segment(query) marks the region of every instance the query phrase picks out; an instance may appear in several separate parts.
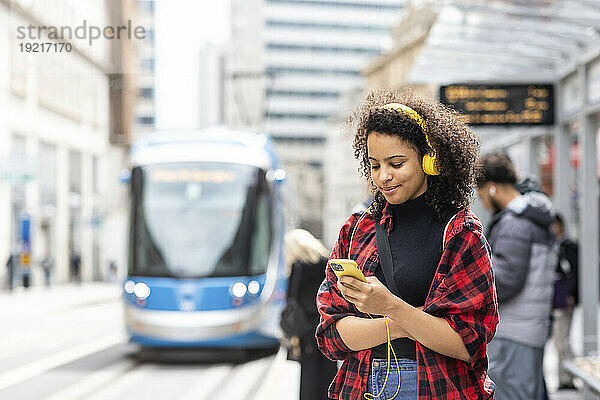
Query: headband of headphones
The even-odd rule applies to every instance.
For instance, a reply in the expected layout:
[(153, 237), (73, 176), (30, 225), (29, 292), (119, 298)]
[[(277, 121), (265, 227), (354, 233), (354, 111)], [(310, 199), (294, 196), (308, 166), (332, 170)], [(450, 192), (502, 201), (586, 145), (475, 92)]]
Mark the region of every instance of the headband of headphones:
[(424, 134), (428, 146), (433, 149), (429, 140), (429, 130), (423, 118), (413, 109), (403, 104), (397, 103), (388, 103), (380, 108), (393, 110), (401, 113), (409, 117), (412, 121), (418, 125)]
[(428, 175), (439, 175), (440, 171), (437, 164), (438, 164), (436, 153), (429, 140), (429, 130), (423, 118), (413, 109), (405, 105), (398, 103), (389, 103), (381, 107), (384, 109), (389, 109), (398, 112), (407, 116), (420, 127), (425, 137), (427, 145), (430, 149), (428, 153), (424, 155), (422, 161), (423, 171)]

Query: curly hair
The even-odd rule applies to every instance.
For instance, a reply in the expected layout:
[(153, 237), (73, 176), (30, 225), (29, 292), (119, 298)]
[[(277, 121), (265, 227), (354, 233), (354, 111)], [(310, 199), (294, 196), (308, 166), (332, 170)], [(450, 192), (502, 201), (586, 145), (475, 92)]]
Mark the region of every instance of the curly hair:
[(473, 199), (476, 179), (479, 171), (477, 161), (480, 147), (478, 137), (461, 119), (458, 113), (432, 99), (424, 98), (416, 95), (409, 89), (400, 90), (394, 89), (378, 89), (370, 92), (364, 101), (356, 107), (346, 122), (344, 130), (354, 136), (353, 146), (355, 158), (360, 162), (359, 172), (370, 182), (371, 188), (375, 194), (372, 207), (374, 217), (380, 218), (386, 203), (385, 197), (373, 184), (371, 177), (371, 168), (368, 158), (367, 138), (372, 131), (397, 136), (415, 149), (421, 158), (429, 149), (423, 132), (411, 118), (399, 112), (381, 107), (389, 103), (401, 103), (415, 110), (425, 121), (429, 129), (429, 139), (437, 155), (437, 166), (440, 172), (437, 176), (426, 175), (428, 188), (425, 194), (425, 204), (441, 222), (446, 220), (460, 208), (467, 207)]

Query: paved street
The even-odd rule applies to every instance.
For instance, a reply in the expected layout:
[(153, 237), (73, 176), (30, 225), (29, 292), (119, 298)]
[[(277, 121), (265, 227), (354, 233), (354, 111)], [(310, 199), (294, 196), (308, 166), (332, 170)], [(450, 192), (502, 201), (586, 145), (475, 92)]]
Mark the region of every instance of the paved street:
[[(0, 291), (0, 319), (3, 329), (0, 344), (0, 399), (17, 400), (70, 400), (81, 399), (108, 400), (128, 398), (195, 400), (208, 399), (278, 399), (291, 400), (297, 398), (300, 365), (286, 360), (283, 352), (273, 354), (205, 353), (186, 353), (184, 358), (176, 354), (168, 358), (163, 354), (141, 354), (135, 346), (127, 344), (123, 328), (119, 286), (114, 283), (86, 283), (81, 286), (63, 285), (47, 289), (37, 286), (28, 291), (19, 289), (10, 295)], [(576, 391), (557, 392), (556, 354), (552, 346), (546, 348), (545, 371), (551, 400), (573, 400), (582, 398)], [(576, 344), (581, 336), (581, 312), (576, 310), (573, 333)], [(576, 345), (576, 354), (582, 350)]]
[(187, 354), (185, 360), (180, 357), (167, 359), (164, 355), (140, 354), (135, 346), (126, 343), (123, 327), (119, 291), (117, 284), (85, 284), (81, 287), (68, 285), (47, 289), (36, 287), (29, 292), (19, 291), (11, 295), (0, 293), (0, 318), (3, 327), (0, 345), (0, 399), (17, 400), (67, 400), (82, 399), (107, 400), (128, 398), (196, 400), (207, 399), (295, 399), (298, 388), (299, 368), (297, 364), (286, 360), (282, 352), (275, 354), (253, 353)]

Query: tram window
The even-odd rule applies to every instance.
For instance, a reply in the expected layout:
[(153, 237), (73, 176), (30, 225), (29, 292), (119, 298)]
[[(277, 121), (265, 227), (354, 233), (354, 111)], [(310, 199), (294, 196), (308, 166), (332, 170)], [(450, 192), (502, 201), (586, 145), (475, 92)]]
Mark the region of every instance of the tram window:
[(212, 276), (254, 275), (264, 273), (267, 267), (272, 233), (271, 187), (265, 183), (264, 171), (251, 166), (217, 163), (198, 162), (194, 163), (177, 163), (135, 168), (132, 175), (133, 213), (131, 240), (133, 253), (130, 273), (142, 276), (167, 276), (181, 278), (198, 278)]
[(271, 228), (272, 224), (271, 211), (271, 205), (268, 197), (268, 193), (263, 193), (260, 197), (257, 205), (256, 216), (256, 221), (253, 234), (249, 271), (250, 274), (253, 275), (265, 273), (267, 268), (270, 249)]

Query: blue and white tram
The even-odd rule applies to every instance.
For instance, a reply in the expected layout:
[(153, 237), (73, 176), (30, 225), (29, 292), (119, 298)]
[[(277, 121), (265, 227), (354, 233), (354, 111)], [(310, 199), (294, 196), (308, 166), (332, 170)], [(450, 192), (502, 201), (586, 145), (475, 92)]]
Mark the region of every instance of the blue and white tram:
[(124, 297), (126, 326), (131, 341), (145, 347), (190, 347), (264, 348), (278, 345), (279, 316), (285, 300), (286, 276), (282, 254), (283, 221), (280, 184), (286, 174), (280, 168), (266, 136), (218, 127), (199, 131), (153, 134), (141, 140), (131, 148), (131, 188), (128, 275), (124, 283)]

